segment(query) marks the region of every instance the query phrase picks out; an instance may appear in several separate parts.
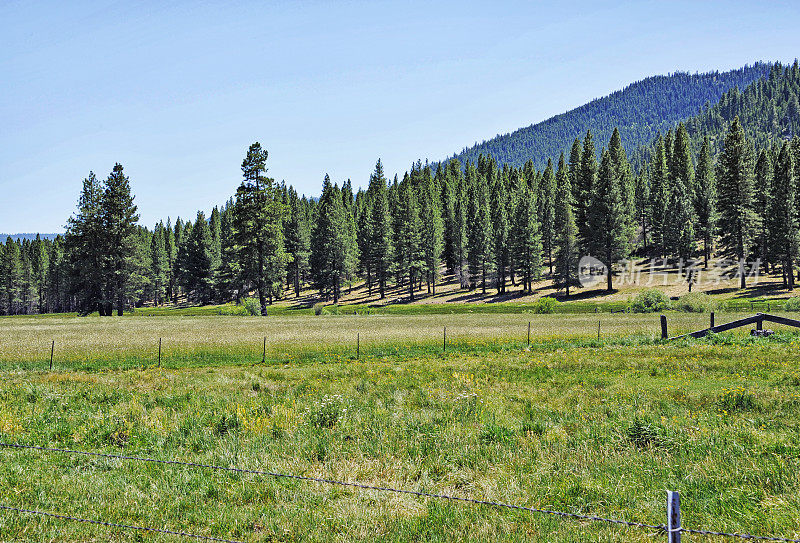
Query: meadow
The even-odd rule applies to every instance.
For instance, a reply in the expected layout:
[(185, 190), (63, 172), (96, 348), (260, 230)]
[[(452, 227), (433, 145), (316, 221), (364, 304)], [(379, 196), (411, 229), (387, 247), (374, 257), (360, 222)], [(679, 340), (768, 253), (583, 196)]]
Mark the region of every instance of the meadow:
[[(657, 315), (580, 315), (458, 314), (451, 315), (285, 316), (263, 319), (242, 317), (0, 318), (0, 441), (214, 464), (349, 481), (658, 524), (665, 522), (666, 489), (681, 492), (684, 526), (800, 538), (800, 399), (799, 336), (783, 330), (771, 338), (750, 339), (745, 331), (696, 341), (660, 342)], [(245, 541), (649, 541), (665, 537), (658, 532), (460, 503), (245, 474), (63, 454), (0, 448), (0, 504)], [(0, 512), (0, 541), (175, 541), (181, 539), (4, 512)], [(670, 325), (676, 333), (706, 326), (708, 315), (669, 313)], [(57, 342), (54, 371), (47, 370), (52, 339)], [(163, 340), (162, 368), (154, 361), (159, 336)], [(442, 353), (442, 327), (448, 326), (448, 350)], [(264, 336), (268, 341), (266, 363), (261, 363)], [(532, 345), (527, 345), (527, 321), (532, 323)], [(360, 357), (356, 359), (355, 334), (361, 337)], [(726, 313), (720, 322), (740, 316)]]

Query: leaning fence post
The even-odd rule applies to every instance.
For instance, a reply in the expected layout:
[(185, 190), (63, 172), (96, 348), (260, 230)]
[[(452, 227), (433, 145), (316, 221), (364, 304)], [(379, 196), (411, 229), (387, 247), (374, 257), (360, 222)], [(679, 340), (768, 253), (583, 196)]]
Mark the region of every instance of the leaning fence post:
[(667, 339), (668, 337), (667, 326), (667, 318), (664, 314), (660, 316), (661, 328), (661, 338), (663, 339)]
[(51, 350), (50, 363), (49, 368), (51, 372), (53, 367), (54, 347), (55, 342), (53, 339), (51, 346)]
[(681, 543), (681, 526), (680, 503), (679, 493), (676, 491), (668, 491), (667, 516), (667, 527), (668, 543)]

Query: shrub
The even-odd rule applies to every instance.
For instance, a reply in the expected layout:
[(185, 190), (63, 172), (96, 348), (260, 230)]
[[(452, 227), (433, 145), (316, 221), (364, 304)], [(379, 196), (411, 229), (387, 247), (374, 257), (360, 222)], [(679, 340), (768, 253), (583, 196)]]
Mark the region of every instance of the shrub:
[(550, 314), (555, 312), (556, 307), (558, 303), (554, 298), (548, 297), (541, 297), (533, 306), (533, 312), (539, 314)]
[(787, 300), (784, 305), (783, 309), (786, 311), (791, 311), (795, 312), (800, 311), (800, 297), (792, 297)]
[(705, 293), (696, 293), (689, 293), (681, 297), (673, 304), (673, 308), (680, 311), (696, 313), (701, 313), (713, 311), (718, 305), (716, 301)]
[(651, 289), (640, 292), (628, 305), (628, 310), (635, 313), (649, 313), (668, 309), (670, 305), (670, 301), (666, 294), (656, 289)]
[(247, 297), (244, 301), (243, 305), (246, 315), (257, 316), (261, 316), (261, 310), (260, 303), (258, 299), (251, 297)]
[(316, 303), (313, 305), (313, 309), (314, 315), (318, 316), (322, 314), (323, 314), (324, 303)]

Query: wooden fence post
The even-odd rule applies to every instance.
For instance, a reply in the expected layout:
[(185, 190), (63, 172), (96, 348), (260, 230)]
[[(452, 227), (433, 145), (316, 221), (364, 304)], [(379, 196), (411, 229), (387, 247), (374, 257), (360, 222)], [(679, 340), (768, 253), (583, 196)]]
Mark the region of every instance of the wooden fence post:
[(710, 328), (713, 328), (715, 325), (715, 313), (712, 311), (710, 314)]
[[(763, 328), (763, 318), (759, 318), (756, 323), (756, 329), (758, 330), (762, 330)], [(759, 312), (758, 316), (760, 317), (761, 315)]]
[(158, 358), (158, 365), (159, 369), (161, 367), (162, 349), (162, 338), (159, 338)]
[(675, 491), (668, 491), (667, 516), (667, 527), (668, 543), (681, 543), (681, 526), (680, 503), (679, 493)]
[(667, 339), (668, 337), (667, 324), (667, 318), (664, 314), (660, 316), (661, 328), (661, 338), (663, 339)]
[(49, 368), (51, 372), (53, 367), (54, 347), (55, 342), (53, 339), (51, 346), (51, 350), (50, 363)]
[(600, 320), (598, 320), (597, 337), (598, 340), (600, 340), (600, 328), (601, 324)]
[(264, 364), (266, 360), (266, 337), (263, 338), (262, 357), (262, 364)]

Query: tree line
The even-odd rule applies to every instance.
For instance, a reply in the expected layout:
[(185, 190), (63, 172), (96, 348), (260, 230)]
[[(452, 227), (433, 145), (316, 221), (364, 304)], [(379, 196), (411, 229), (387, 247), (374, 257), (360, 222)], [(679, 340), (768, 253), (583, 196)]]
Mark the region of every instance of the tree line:
[[(145, 304), (226, 302), (256, 295), (263, 315), (274, 300), (301, 295), (304, 288), (313, 287), (321, 298), (335, 302), (361, 280), (369, 293), (385, 298), (394, 287), (411, 301), (423, 290), (434, 295), (444, 273), (452, 275), (463, 289), (505, 293), (509, 285), (532, 291), (535, 282), (547, 277), (568, 296), (577, 283), (579, 257), (590, 254), (609, 267), (633, 255), (687, 260), (723, 256), (737, 260), (760, 259), (766, 271), (781, 271), (786, 286), (792, 289), (799, 256), (800, 222), (800, 140), (791, 131), (800, 117), (797, 106), (800, 72), (796, 63), (790, 67), (774, 66), (769, 76), (741, 93), (737, 90), (725, 95), (719, 104), (671, 130), (628, 159), (619, 130), (614, 129), (606, 146), (597, 147), (591, 131), (539, 171), (530, 160), (518, 168), (481, 154), (475, 162), (416, 163), (402, 176), (388, 180), (379, 159), (365, 188), (354, 191), (350, 179), (338, 185), (325, 176), (319, 198), (309, 198), (266, 175), (268, 153), (257, 142), (250, 147), (241, 166), (242, 180), (233, 197), (206, 216), (202, 211), (191, 221), (160, 222), (150, 229), (139, 225), (129, 180), (118, 163), (103, 182), (92, 173), (83, 183), (76, 213), (68, 220), (66, 233), (53, 240), (6, 240), (0, 250), (0, 313), (69, 312), (109, 314)], [(766, 113), (758, 114), (758, 101), (770, 104)], [(608, 274), (606, 289), (613, 290), (614, 274)], [(753, 123), (745, 128), (737, 113)]]

